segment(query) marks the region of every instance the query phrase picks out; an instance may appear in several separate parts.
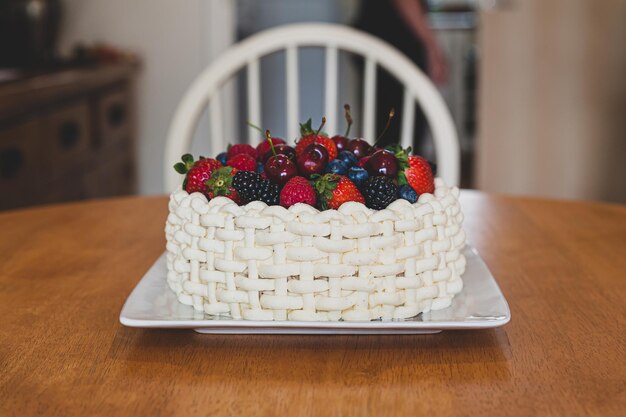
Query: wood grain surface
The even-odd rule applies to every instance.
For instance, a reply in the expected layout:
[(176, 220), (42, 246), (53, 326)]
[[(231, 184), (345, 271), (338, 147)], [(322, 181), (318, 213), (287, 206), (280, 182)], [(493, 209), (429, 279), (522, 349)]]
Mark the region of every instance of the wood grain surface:
[(164, 223), (167, 209), (165, 197), (125, 198), (0, 213), (0, 415), (119, 416), (201, 416), (224, 415), (385, 416), (430, 414), (440, 416), (623, 415), (626, 405), (626, 309), (626, 206), (499, 197), (465, 191), (462, 197), (469, 237), (490, 267), (510, 304), (513, 320), (503, 328), (479, 331), (450, 331), (435, 335), (387, 336), (293, 336), (201, 335), (189, 330), (147, 330), (122, 327), (117, 318), (124, 301), (142, 275), (164, 249)]

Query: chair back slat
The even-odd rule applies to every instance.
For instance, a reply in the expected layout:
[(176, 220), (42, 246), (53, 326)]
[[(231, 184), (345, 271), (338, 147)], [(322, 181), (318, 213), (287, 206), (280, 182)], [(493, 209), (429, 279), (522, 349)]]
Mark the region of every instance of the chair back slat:
[(363, 112), (362, 121), (363, 125), (362, 136), (372, 144), (375, 138), (375, 118), (374, 114), (376, 109), (375, 103), (376, 99), (376, 62), (371, 56), (366, 58), (364, 79)]
[(222, 105), (220, 91), (215, 91), (209, 102), (209, 113), (210, 143), (210, 155), (214, 155), (225, 150), (224, 146), (226, 139), (224, 136), (223, 128)]
[(290, 44), (286, 49), (286, 72), (287, 76), (286, 87), (286, 103), (287, 107), (286, 130), (286, 136), (285, 140), (288, 142), (292, 141), (297, 137), (298, 131), (299, 107), (298, 54), (298, 50), (296, 44)]
[[(171, 191), (181, 184), (180, 175), (170, 168), (186, 152), (190, 150), (193, 133), (202, 113), (209, 103), (211, 155), (223, 151), (226, 142), (236, 140), (224, 138), (224, 128), (222, 117), (222, 101), (217, 93), (236, 73), (247, 66), (248, 82), (248, 119), (255, 124), (262, 124), (262, 119), (259, 58), (281, 51), (286, 51), (286, 140), (290, 142), (298, 137), (299, 102), (298, 47), (313, 47), (326, 48), (324, 109), (328, 124), (324, 130), (333, 135), (340, 124), (338, 88), (338, 51), (347, 51), (365, 58), (365, 70), (363, 82), (363, 107), (361, 135), (371, 143), (375, 140), (375, 123), (377, 66), (382, 67), (404, 85), (405, 89), (401, 134), (401, 143), (405, 146), (411, 145), (414, 128), (414, 110), (416, 105), (420, 106), (431, 131), (436, 153), (439, 175), (450, 185), (458, 185), (460, 169), (460, 149), (454, 124), (443, 99), (428, 77), (405, 56), (379, 39), (351, 28), (339, 25), (312, 23), (287, 25), (267, 30), (244, 40), (226, 51), (199, 75), (190, 87), (181, 101), (171, 122), (166, 145), (164, 162), (166, 189)], [(258, 141), (259, 136), (252, 129), (247, 137), (253, 145)], [(386, 112), (390, 109), (379, 109)]]
[(324, 114), (327, 120), (325, 130), (327, 132), (332, 136), (336, 132), (337, 124), (337, 114), (338, 78), (338, 49), (334, 46), (330, 46), (326, 48), (325, 77), (325, 99)]
[[(259, 59), (252, 59), (247, 66), (247, 99), (248, 121), (262, 128), (261, 110), (260, 81)], [(252, 144), (256, 144), (261, 136), (259, 134), (255, 129), (248, 128), (248, 143)]]
[(415, 110), (415, 98), (409, 90), (405, 88), (404, 92), (402, 116), (402, 120), (401, 133), (400, 143), (403, 148), (406, 148), (413, 145), (414, 128)]

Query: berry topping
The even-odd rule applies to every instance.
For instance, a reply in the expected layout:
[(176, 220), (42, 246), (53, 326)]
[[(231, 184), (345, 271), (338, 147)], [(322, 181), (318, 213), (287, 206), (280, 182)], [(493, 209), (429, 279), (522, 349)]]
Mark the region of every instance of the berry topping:
[[(272, 155), (271, 150), (270, 142), (266, 139), (258, 145), (257, 145), (256, 149), (257, 153), (257, 157), (260, 161), (264, 162)], [(278, 145), (285, 144), (285, 141), (283, 139), (276, 137), (272, 137), (273, 145), (277, 148)], [(269, 154), (270, 156), (264, 157)], [(277, 153), (282, 153), (280, 152), (277, 151)]]
[(322, 119), (322, 124), (317, 132), (312, 130), (311, 125), (311, 118), (304, 124), (300, 124), (301, 138), (297, 143), (296, 148), (296, 155), (299, 157), (304, 150), (312, 143), (317, 143), (325, 147), (328, 154), (328, 160), (334, 160), (337, 156), (337, 148), (334, 141), (328, 137), (325, 133), (320, 134), (320, 131), (325, 122), (325, 118)]
[(310, 178), (314, 174), (320, 174), (324, 173), (327, 163), (328, 165), (329, 157), (328, 152), (324, 146), (318, 143), (310, 143), (297, 157), (297, 163), (300, 174), (306, 178)]
[(219, 161), (222, 165), (226, 165), (227, 159), (228, 159), (227, 154), (226, 152), (221, 152), (223, 153), (218, 154), (215, 159)]
[(255, 148), (248, 144), (236, 144), (234, 145), (229, 145), (227, 153), (227, 159), (231, 159), (236, 155), (242, 154), (246, 154), (256, 159), (257, 155), (257, 152)]
[(206, 182), (208, 189), (208, 195), (209, 199), (219, 196), (224, 196), (234, 201), (235, 203), (240, 204), (241, 200), (236, 190), (233, 186), (233, 176), (236, 174), (237, 170), (230, 166), (226, 166), (213, 171), (210, 178)]
[(273, 154), (266, 162), (263, 171), (267, 178), (280, 186), (284, 185), (292, 178), (297, 175), (298, 171), (296, 165), (287, 155), (281, 154), (277, 154), (272, 142), (269, 130), (265, 131), (271, 146), (271, 151)]
[(364, 168), (358, 167), (351, 167), (348, 171), (348, 177), (357, 187), (361, 187), (364, 182), (369, 178), (369, 174), (368, 173)]
[(365, 167), (370, 175), (375, 176), (382, 175), (394, 179), (397, 177), (398, 169), (398, 164), (394, 154), (386, 150), (378, 150), (366, 160)]
[(201, 157), (199, 160), (194, 162), (192, 154), (186, 154), (181, 157), (182, 161), (174, 165), (176, 171), (181, 174), (186, 174), (185, 180), (183, 182), (183, 187), (188, 193), (199, 192), (208, 196), (208, 190), (205, 182), (210, 178), (213, 171), (221, 167), (222, 165), (219, 161), (214, 159)]
[(342, 151), (338, 154), (337, 158), (343, 161), (349, 167), (355, 166), (358, 162), (358, 160), (354, 154), (352, 152), (348, 151)]
[(377, 177), (371, 177), (367, 179), (361, 188), (364, 196), (367, 207), (377, 210), (381, 210), (385, 208), (396, 199), (398, 188), (391, 179), (383, 176), (379, 176)]
[(272, 155), (273, 157), (275, 151), (276, 154), (282, 154), (288, 156), (292, 161), (296, 162), (296, 154), (295, 150), (292, 146), (285, 144), (279, 144), (274, 146), (274, 150), (273, 152), (271, 148), (267, 151), (261, 160), (264, 164)]
[(344, 161), (337, 159), (334, 160), (329, 162), (327, 166), (326, 167), (326, 172), (328, 173), (332, 173), (340, 175), (347, 175), (348, 170), (348, 166)]
[(252, 171), (256, 171), (257, 167), (256, 160), (255, 158), (245, 153), (241, 153), (234, 156), (227, 161), (227, 165), (237, 169), (237, 170)]
[(298, 203), (304, 203), (315, 207), (316, 201), (316, 195), (315, 191), (307, 179), (297, 176), (290, 179), (285, 185), (280, 193), (280, 205), (287, 208)]
[(346, 149), (354, 154), (357, 159), (360, 159), (368, 155), (371, 148), (371, 144), (370, 146), (365, 140), (358, 138), (350, 141), (346, 147)]
[(233, 178), (232, 185), (245, 203), (253, 201), (262, 201), (269, 205), (279, 205), (279, 186), (264, 178), (258, 173), (247, 171), (238, 171)]
[(407, 200), (408, 202), (413, 203), (417, 202), (418, 196), (416, 192), (410, 185), (406, 184), (401, 186), (400, 186), (398, 190), (398, 197), (401, 199)]
[(363, 196), (355, 184), (346, 177), (335, 174), (326, 174), (320, 177), (316, 176), (313, 178), (315, 190), (317, 194), (319, 205), (322, 210), (329, 209), (336, 209), (346, 202), (352, 201), (361, 203), (365, 203)]
[(432, 169), (428, 161), (424, 158), (420, 156), (410, 155), (408, 158), (408, 167), (404, 169), (403, 175), (399, 175), (399, 184), (407, 183), (416, 191), (418, 195), (425, 193), (434, 193), (434, 181)]

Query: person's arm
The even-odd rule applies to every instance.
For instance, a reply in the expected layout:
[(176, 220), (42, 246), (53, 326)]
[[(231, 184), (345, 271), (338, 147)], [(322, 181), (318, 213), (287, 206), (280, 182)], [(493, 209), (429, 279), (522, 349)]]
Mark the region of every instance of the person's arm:
[(428, 64), (428, 70), (429, 74), (435, 83), (440, 84), (446, 82), (448, 69), (446, 58), (438, 43), (430, 26), (420, 0), (393, 0), (394, 7), (405, 23), (409, 27), (416, 37), (422, 40), (426, 49)]

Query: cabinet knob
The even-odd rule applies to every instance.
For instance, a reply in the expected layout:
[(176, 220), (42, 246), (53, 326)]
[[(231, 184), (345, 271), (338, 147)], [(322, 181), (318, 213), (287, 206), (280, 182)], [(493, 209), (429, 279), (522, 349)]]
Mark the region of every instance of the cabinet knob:
[(127, 113), (125, 105), (122, 103), (115, 103), (108, 107), (107, 114), (107, 118), (110, 125), (114, 127), (118, 127), (125, 123), (127, 118)]
[(23, 164), (23, 156), (22, 151), (16, 148), (12, 147), (10, 148), (0, 149), (0, 178), (7, 179), (13, 178), (17, 175)]
[(59, 131), (59, 140), (60, 146), (64, 149), (70, 149), (75, 146), (78, 142), (80, 138), (80, 127), (76, 122), (72, 121), (67, 121), (60, 126)]

